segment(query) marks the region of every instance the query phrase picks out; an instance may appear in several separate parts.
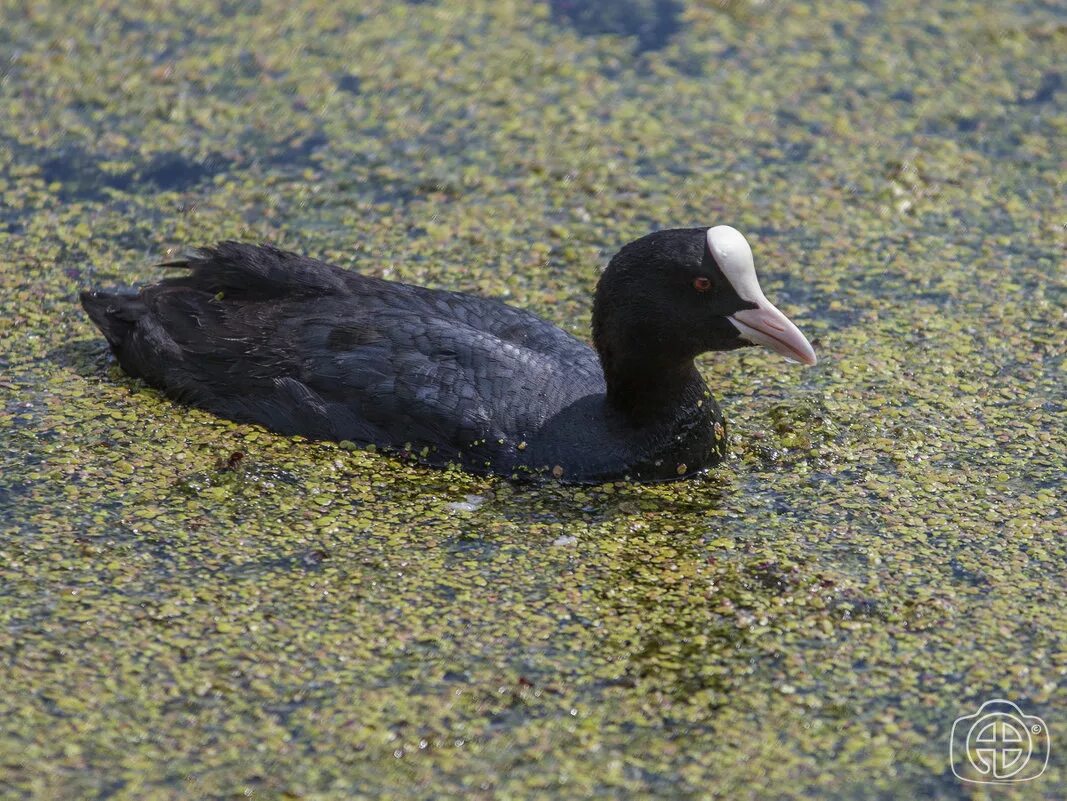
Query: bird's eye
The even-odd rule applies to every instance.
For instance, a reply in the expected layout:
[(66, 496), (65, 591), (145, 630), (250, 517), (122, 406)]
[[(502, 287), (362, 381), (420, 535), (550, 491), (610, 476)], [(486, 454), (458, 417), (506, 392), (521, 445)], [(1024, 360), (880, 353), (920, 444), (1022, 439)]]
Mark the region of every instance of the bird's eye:
[(693, 279), (693, 285), (694, 289), (699, 292), (706, 292), (711, 288), (712, 284), (711, 280), (708, 277), (700, 276)]

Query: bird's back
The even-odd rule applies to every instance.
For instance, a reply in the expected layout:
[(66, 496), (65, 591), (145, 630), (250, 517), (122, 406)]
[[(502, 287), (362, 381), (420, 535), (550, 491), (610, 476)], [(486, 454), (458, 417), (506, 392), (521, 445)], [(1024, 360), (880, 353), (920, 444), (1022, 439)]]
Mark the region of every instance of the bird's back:
[(260, 423), (280, 433), (363, 443), (410, 452), (429, 463), (457, 461), (469, 469), (505, 472), (544, 422), (580, 398), (605, 391), (598, 358), (587, 345), (532, 314), (494, 300), (380, 280), (270, 247), (226, 242), (167, 265), (189, 272), (145, 288), (138, 294), (83, 293), (82, 304), (109, 341), (123, 369), (177, 399), (238, 421)]

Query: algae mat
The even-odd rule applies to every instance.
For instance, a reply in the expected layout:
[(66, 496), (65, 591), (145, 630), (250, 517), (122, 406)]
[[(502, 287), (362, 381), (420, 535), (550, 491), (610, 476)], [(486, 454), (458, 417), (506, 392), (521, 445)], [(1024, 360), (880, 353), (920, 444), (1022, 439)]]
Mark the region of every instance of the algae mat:
[[(5, 798), (77, 799), (294, 798), (1063, 798), (1067, 787), (1067, 544), (1064, 539), (1064, 291), (1067, 14), (1055, 3), (782, 2), (260, 3), (0, 4), (0, 527), (0, 793)], [(701, 360), (731, 422), (732, 460), (698, 480), (669, 486), (533, 487), (422, 469), (371, 453), (289, 439), (178, 407), (120, 373), (75, 301), (77, 289), (158, 279), (157, 260), (186, 246), (225, 237), (270, 241), (387, 277), (502, 296), (585, 335), (596, 272), (621, 244), (658, 227), (730, 223), (750, 234), (766, 290), (815, 342), (821, 364), (805, 372), (756, 349)], [(1011, 699), (1051, 728), (1051, 760), (1043, 776), (1002, 790), (958, 781), (948, 760), (951, 723), (996, 696)]]

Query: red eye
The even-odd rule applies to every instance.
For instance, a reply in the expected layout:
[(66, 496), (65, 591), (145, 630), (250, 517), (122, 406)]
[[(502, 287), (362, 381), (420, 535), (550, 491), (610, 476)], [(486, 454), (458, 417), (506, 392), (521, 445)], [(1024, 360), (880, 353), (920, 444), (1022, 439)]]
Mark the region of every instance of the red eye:
[(694, 289), (699, 292), (706, 292), (711, 288), (712, 282), (708, 277), (701, 276), (694, 278), (693, 283)]

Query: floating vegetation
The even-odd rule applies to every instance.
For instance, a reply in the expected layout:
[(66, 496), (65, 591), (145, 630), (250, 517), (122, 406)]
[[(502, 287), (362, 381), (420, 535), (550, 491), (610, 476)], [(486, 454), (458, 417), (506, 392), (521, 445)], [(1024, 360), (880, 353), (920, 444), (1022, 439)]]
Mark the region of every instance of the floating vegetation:
[[(0, 777), (10, 798), (712, 798), (963, 799), (946, 753), (951, 722), (993, 697), (1011, 698), (1059, 732), (1067, 702), (1067, 541), (1063, 538), (1065, 224), (1063, 14), (1051, 4), (659, 2), (582, 3), (605, 17), (557, 2), (285, 3), (243, 4), (32, 4), (6, 10), (0, 32), (0, 536)], [(427, 469), (348, 445), (288, 439), (176, 405), (121, 373), (75, 300), (78, 289), (158, 280), (156, 262), (217, 238), (261, 239), (390, 278), (501, 296), (587, 337), (590, 292), (608, 255), (649, 229), (723, 222), (750, 235), (765, 289), (814, 341), (820, 365), (802, 372), (755, 348), (700, 361), (725, 410), (732, 459), (703, 477), (667, 486), (529, 487)], [(1067, 782), (1067, 747), (1057, 740), (1047, 772), (1012, 797), (1052, 799)]]

